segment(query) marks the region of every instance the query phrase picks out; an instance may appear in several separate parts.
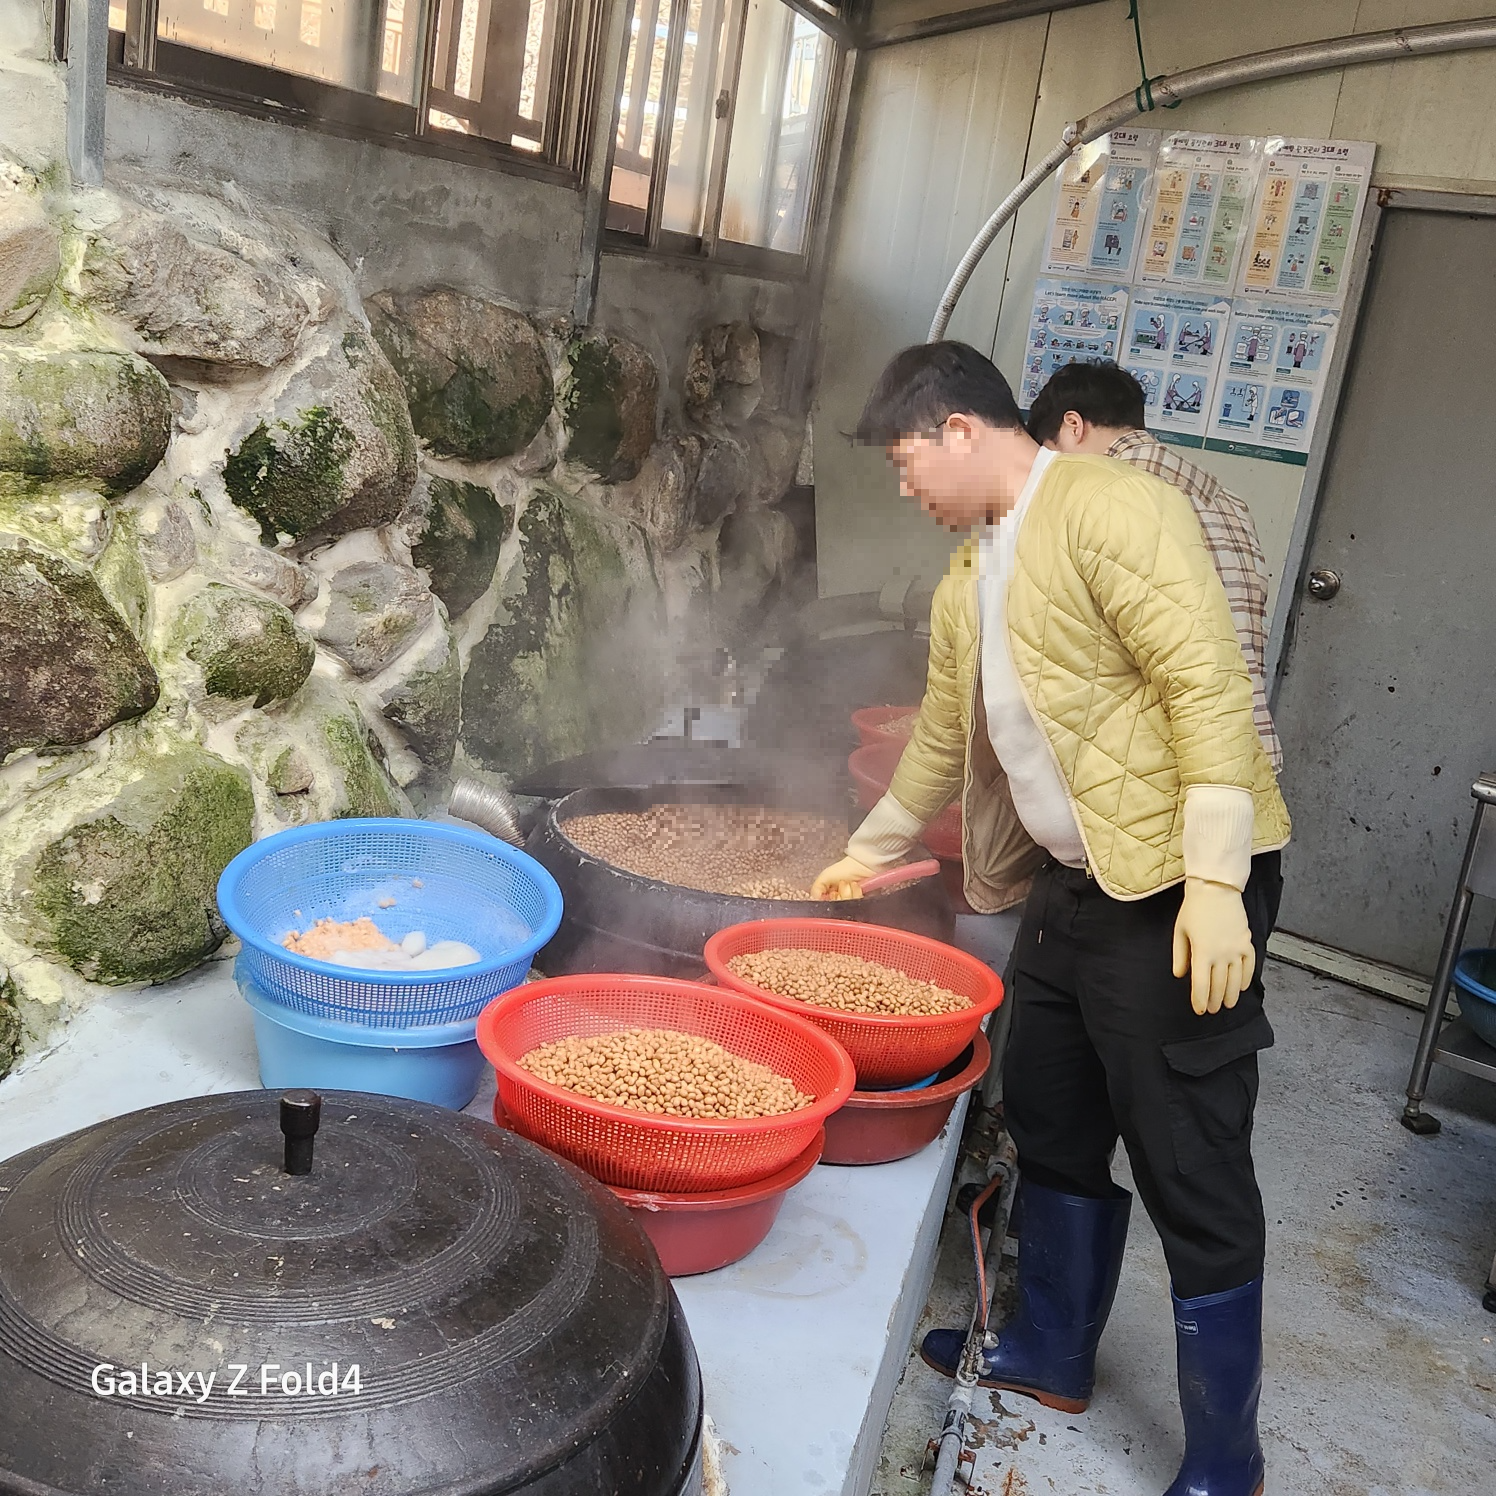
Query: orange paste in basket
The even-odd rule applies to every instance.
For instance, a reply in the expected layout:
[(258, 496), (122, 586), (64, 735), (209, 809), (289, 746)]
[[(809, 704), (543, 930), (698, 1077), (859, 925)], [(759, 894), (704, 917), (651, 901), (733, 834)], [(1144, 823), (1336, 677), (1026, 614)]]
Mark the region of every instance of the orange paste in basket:
[(286, 949), (313, 959), (327, 960), (338, 953), (362, 950), (396, 950), (398, 945), (383, 934), (368, 916), (349, 922), (336, 921), (330, 918), (321, 919), (305, 932), (292, 931), (282, 941)]

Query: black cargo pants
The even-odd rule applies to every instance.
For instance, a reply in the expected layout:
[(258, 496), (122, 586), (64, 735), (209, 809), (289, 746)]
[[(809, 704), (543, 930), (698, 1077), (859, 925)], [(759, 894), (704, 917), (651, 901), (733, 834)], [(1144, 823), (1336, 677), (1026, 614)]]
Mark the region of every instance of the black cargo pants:
[(1239, 1287), (1261, 1275), (1266, 1227), (1250, 1151), (1258, 1082), (1257, 1051), (1273, 1044), (1262, 984), (1266, 942), (1276, 920), (1282, 885), (1278, 852), (1255, 856), (1244, 902), (1258, 960), (1253, 980), (1234, 1009), (1199, 1017), (1190, 1006), (1190, 981), (1171, 975), (1173, 930), (1184, 892), (1180, 886), (1134, 903), (1111, 899), (1087, 873), (1050, 861), (1035, 876), (1012, 959), (1012, 1029), (1004, 1066), (1004, 1109), (1024, 1177), (1063, 1193), (1104, 1199), (1113, 1192), (1108, 1161), (1119, 1135), (1126, 1147), (1139, 1194), (1163, 1242), (1175, 1292), (1186, 1299)]

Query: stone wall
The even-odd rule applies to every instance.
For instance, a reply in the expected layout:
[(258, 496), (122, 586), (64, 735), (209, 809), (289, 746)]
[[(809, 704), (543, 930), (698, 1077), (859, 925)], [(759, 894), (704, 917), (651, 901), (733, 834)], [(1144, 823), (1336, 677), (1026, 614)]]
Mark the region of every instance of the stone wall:
[(499, 774), (648, 733), (683, 663), (735, 628), (793, 563), (793, 530), (775, 506), (793, 483), (805, 429), (785, 382), (785, 297), (756, 325), (740, 294), (719, 319), (704, 295), (692, 326), (643, 337), (637, 316), (602, 317), (589, 329), (520, 296), (374, 278), (309, 220), (226, 184), (116, 168), (105, 191), (74, 191), (54, 156), (0, 139), (0, 667), (0, 1075), (24, 1041), (101, 984), (158, 982), (191, 968), (223, 942), (213, 887), (227, 859), (257, 836), (320, 818), (417, 812), (443, 793), (453, 767)]

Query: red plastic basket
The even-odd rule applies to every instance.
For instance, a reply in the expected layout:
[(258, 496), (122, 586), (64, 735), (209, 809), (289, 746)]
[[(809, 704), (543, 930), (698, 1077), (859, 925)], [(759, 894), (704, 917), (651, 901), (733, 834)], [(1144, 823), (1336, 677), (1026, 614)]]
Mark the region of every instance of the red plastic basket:
[[(1004, 995), (1001, 979), (980, 960), (929, 938), (877, 925), (818, 919), (782, 919), (751, 922), (729, 927), (712, 936), (704, 949), (707, 966), (719, 984), (788, 1012), (805, 1016), (838, 1041), (852, 1058), (859, 1088), (908, 1085), (943, 1069), (969, 1046), (983, 1019), (1000, 1005)], [(819, 1007), (777, 995), (737, 976), (727, 965), (736, 956), (776, 948), (805, 949), (851, 955), (892, 967), (920, 980), (931, 981), (973, 999), (971, 1006), (948, 1014), (912, 1016), (866, 1015)]]
[(899, 731), (889, 730), (889, 724), (911, 716), (920, 710), (919, 703), (911, 706), (886, 706), (862, 708), (851, 713), (851, 722), (858, 735), (859, 743), (863, 746), (890, 742), (899, 744), (901, 749), (910, 739), (913, 730)]
[[(848, 761), (848, 768), (858, 792), (859, 801), (864, 809), (871, 810), (888, 790), (906, 743), (884, 740), (854, 750)], [(948, 861), (960, 861), (962, 857), (962, 815), (959, 799), (939, 813), (925, 829), (921, 841), (935, 857)]]
[[(853, 1064), (837, 1042), (812, 1021), (715, 986), (646, 976), (585, 974), (533, 982), (495, 999), (478, 1019), (477, 1042), (497, 1072), (498, 1098), (516, 1131), (568, 1159), (607, 1185), (636, 1190), (691, 1193), (729, 1189), (756, 1182), (785, 1168), (813, 1144), (827, 1117), (844, 1103), (854, 1086)], [(608, 1105), (542, 1081), (520, 1067), (518, 1061), (538, 1045), (575, 1035), (588, 1037), (635, 1027), (668, 1029), (707, 1037), (740, 1056), (766, 1065), (817, 1099), (809, 1107), (787, 1115), (732, 1121), (682, 1119)]]

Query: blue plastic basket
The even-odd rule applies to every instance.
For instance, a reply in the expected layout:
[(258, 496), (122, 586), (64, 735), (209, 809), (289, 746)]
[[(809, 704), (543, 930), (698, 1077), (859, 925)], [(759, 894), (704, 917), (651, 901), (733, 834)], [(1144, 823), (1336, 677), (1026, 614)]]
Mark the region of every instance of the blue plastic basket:
[(466, 1108), (479, 1090), (487, 1063), (475, 1040), (476, 1019), (450, 1024), (416, 1026), (409, 1028), (376, 1028), (302, 1014), (271, 1000), (244, 973), (242, 955), (235, 967), (240, 991), (252, 1011), (261, 1083), (265, 1088), (358, 1091), (427, 1102), (454, 1110)]
[(1463, 952), (1456, 963), (1453, 975), (1457, 998), (1462, 1015), (1473, 1032), (1488, 1045), (1496, 1048), (1496, 950), (1473, 948)]
[[(222, 918), (243, 943), (243, 971), (265, 997), (301, 1014), (378, 1027), (448, 1024), (475, 1018), (492, 998), (525, 980), (535, 953), (555, 934), (562, 914), (562, 894), (550, 874), (533, 858), (478, 830), (411, 819), (337, 820), (280, 832), (242, 851), (223, 871), (217, 890)], [(281, 944), (285, 936), (324, 917), (347, 921), (370, 916), (392, 940), (419, 929), (431, 940), (460, 939), (479, 951), (481, 960), (464, 966), (418, 973), (364, 971), (339, 967), (293, 953)]]

